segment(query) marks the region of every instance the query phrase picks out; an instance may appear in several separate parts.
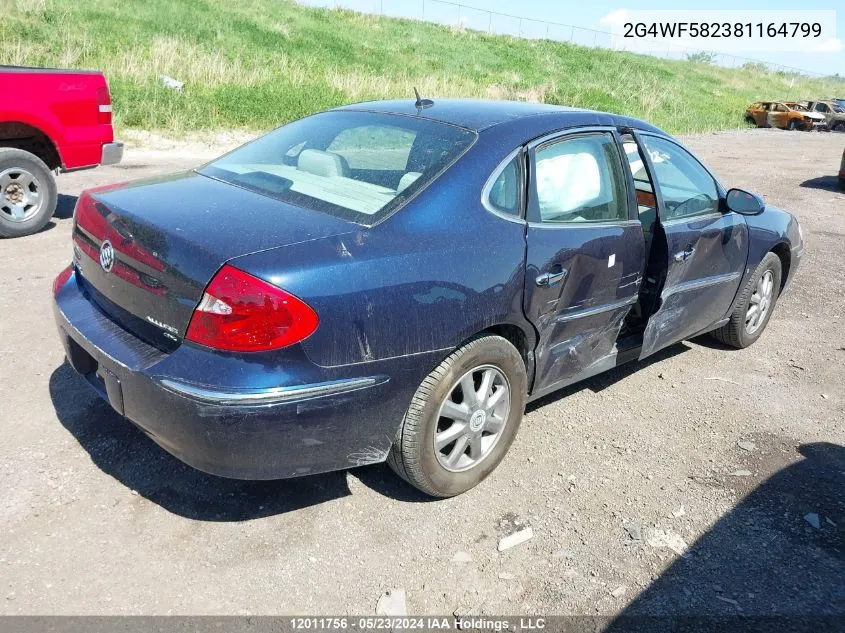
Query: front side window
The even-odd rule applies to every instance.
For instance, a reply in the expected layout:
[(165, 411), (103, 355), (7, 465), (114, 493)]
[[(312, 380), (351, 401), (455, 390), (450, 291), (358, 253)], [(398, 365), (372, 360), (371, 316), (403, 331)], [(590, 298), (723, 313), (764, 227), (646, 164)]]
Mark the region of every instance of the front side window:
[(539, 148), (535, 154), (535, 184), (540, 220), (545, 223), (607, 222), (628, 219), (626, 190), (617, 146), (612, 134), (601, 133), (565, 139)]
[(633, 136), (629, 134), (622, 135), (623, 146), (633, 177), (638, 208), (638, 213), (641, 219), (646, 216), (653, 222), (656, 217), (657, 205), (653, 187), (645, 163), (644, 158), (641, 154), (639, 146)]
[(693, 156), (675, 143), (658, 137), (644, 136), (642, 140), (654, 169), (654, 177), (663, 199), (665, 220), (713, 212), (719, 210), (719, 197), (715, 181)]
[(295, 121), (202, 167), (199, 173), (302, 207), (326, 213), (369, 226), (401, 206), (404, 202), (435, 179), (447, 167), (472, 145), (477, 135), (474, 131), (429, 120), (380, 113), (345, 111), (330, 111)]

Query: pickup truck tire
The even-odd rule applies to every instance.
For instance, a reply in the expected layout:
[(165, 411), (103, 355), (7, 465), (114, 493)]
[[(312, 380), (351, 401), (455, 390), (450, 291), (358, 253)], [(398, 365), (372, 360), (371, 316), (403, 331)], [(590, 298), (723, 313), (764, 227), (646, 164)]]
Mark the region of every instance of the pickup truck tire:
[[(413, 397), (387, 459), (388, 464), (398, 475), (423, 492), (434, 497), (449, 497), (465, 492), (478, 484), (494, 470), (503, 459), (515, 437), (523, 415), (527, 396), (527, 381), (525, 363), (516, 348), (505, 338), (493, 335), (483, 335), (469, 341), (451, 354), (425, 378)], [(467, 396), (462, 385), (468, 385), (474, 392)]]
[[(740, 349), (750, 346), (761, 336), (768, 323), (777, 301), (781, 285), (782, 267), (780, 259), (776, 254), (769, 252), (765, 256), (744, 287), (728, 323), (711, 333), (721, 343)], [(763, 315), (755, 322), (749, 322), (749, 312), (753, 305), (757, 305), (757, 310), (765, 309)]]
[(0, 148), (0, 237), (7, 238), (24, 236), (38, 232), (47, 224), (55, 211), (57, 202), (57, 188), (53, 174), (43, 161), (30, 152), (13, 148)]

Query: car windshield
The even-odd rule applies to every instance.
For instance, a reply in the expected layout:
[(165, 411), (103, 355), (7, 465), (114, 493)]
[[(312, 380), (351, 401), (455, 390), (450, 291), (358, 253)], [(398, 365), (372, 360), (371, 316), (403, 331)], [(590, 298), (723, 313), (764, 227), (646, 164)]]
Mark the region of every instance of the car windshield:
[(785, 104), (793, 110), (798, 111), (805, 111), (803, 112), (809, 111), (807, 107), (801, 104), (794, 103)]
[(477, 133), (466, 129), (421, 118), (371, 112), (331, 111), (304, 118), (284, 126), (200, 168), (199, 173), (302, 207), (327, 213), (362, 224), (371, 225), (397, 209), (407, 200), (430, 183), (474, 142)]

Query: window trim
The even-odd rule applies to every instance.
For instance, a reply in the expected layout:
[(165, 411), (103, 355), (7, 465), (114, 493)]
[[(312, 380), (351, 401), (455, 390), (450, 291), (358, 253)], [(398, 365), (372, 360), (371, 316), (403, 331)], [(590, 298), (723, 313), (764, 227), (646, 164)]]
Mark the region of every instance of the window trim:
[[(725, 206), (726, 190), (718, 179), (695, 154), (681, 143), (668, 135), (649, 132), (634, 129), (634, 137), (645, 155), (652, 178), (653, 185), (656, 189), (658, 206), (658, 220), (661, 225), (679, 221), (685, 221), (690, 218), (700, 218), (706, 215), (717, 215), (722, 216), (731, 211)], [(682, 150), (694, 160), (715, 183), (718, 199), (718, 207), (716, 211), (705, 211), (695, 214), (687, 215), (676, 218), (665, 218), (665, 205), (662, 190), (650, 156), (644, 142), (643, 137), (652, 137), (663, 140), (676, 146)]]
[[(525, 223), (526, 207), (526, 183), (525, 146), (519, 146), (508, 154), (496, 167), (491, 173), (484, 185), (481, 194), (481, 203), (487, 211), (503, 219), (521, 224)], [(521, 156), (522, 160), (518, 161), (519, 198), (518, 203), (518, 214), (514, 215), (496, 207), (489, 198), (493, 186), (498, 178), (514, 159)]]
[[(636, 206), (632, 206), (632, 201), (635, 201), (635, 193), (631, 187), (630, 168), (626, 165), (618, 129), (613, 126), (586, 126), (555, 131), (531, 141), (526, 147), (527, 171), (525, 218), (529, 227), (555, 229), (572, 228), (621, 227), (619, 226), (639, 225), (639, 220), (633, 215), (636, 211)], [(614, 140), (625, 193), (626, 218), (594, 222), (563, 222), (553, 223), (531, 218), (532, 215), (539, 218), (539, 210), (537, 206), (534, 170), (536, 163), (536, 152), (550, 145), (580, 137), (597, 135), (608, 135)]]

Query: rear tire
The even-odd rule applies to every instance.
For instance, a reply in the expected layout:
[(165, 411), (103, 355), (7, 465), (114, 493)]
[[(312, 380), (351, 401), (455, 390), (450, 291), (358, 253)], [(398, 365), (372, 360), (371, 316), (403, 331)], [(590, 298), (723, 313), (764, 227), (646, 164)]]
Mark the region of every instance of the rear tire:
[(0, 237), (8, 238), (29, 235), (40, 231), (49, 221), (55, 212), (57, 201), (57, 188), (53, 174), (41, 159), (27, 151), (11, 148), (0, 148)]
[[(515, 347), (501, 336), (485, 335), (471, 340), (448, 357), (425, 378), (412, 399), (387, 460), (389, 465), (398, 475), (423, 492), (434, 497), (451, 497), (473, 488), (491, 473), (503, 459), (515, 437), (523, 415), (527, 396), (527, 380), (524, 361)], [(469, 384), (474, 394), (464, 395), (462, 384)], [(487, 406), (497, 396), (494, 405)]]
[[(781, 286), (782, 268), (780, 259), (776, 254), (768, 252), (747, 282), (727, 324), (711, 333), (718, 340), (727, 345), (740, 349), (750, 346), (761, 336), (767, 325), (774, 310)], [(768, 297), (765, 292), (761, 292), (761, 282), (766, 280), (771, 285)], [(764, 308), (765, 312), (753, 323), (754, 316), (759, 313), (750, 311), (755, 304), (758, 312)]]

